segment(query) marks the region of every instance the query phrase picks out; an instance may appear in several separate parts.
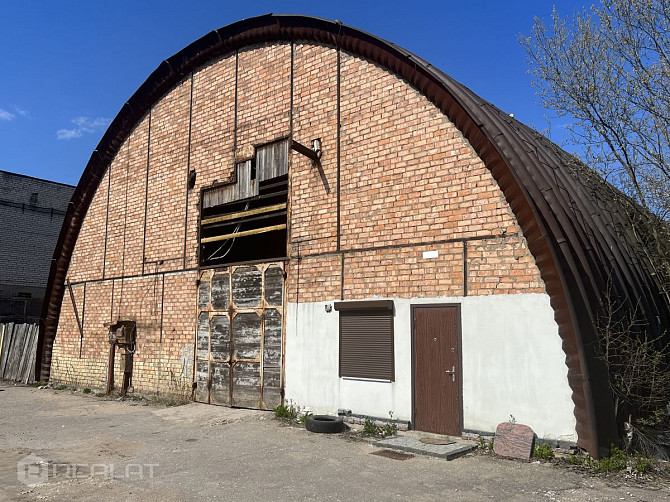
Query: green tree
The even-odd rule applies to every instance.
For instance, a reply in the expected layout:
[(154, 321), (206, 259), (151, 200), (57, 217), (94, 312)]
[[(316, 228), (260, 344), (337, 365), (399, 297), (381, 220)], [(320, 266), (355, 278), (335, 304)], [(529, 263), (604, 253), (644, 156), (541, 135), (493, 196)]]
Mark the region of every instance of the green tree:
[(585, 162), (638, 203), (667, 221), (670, 216), (670, 0), (602, 0), (601, 4), (577, 12), (570, 18), (561, 17), (555, 8), (549, 26), (536, 17), (531, 35), (520, 40), (527, 53), (531, 72), (543, 106), (556, 111), (558, 115), (570, 117), (570, 140), (582, 153)]

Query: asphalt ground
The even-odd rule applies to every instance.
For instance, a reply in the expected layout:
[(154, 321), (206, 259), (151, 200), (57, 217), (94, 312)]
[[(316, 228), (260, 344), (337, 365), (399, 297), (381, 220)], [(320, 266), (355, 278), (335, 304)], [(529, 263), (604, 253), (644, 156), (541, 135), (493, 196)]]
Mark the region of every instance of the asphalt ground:
[(0, 501), (62, 500), (67, 501), (179, 501), (183, 500), (272, 501), (276, 500), (363, 501), (501, 500), (582, 501), (626, 500), (631, 501), (670, 500), (670, 487), (661, 481), (642, 483), (615, 478), (601, 478), (549, 463), (526, 463), (480, 454), (469, 454), (452, 461), (415, 455), (403, 460), (371, 454), (381, 449), (349, 436), (310, 433), (299, 426), (287, 426), (275, 420), (272, 413), (195, 404), (173, 407), (150, 405), (137, 401), (115, 401), (66, 390), (41, 389), (0, 382)]

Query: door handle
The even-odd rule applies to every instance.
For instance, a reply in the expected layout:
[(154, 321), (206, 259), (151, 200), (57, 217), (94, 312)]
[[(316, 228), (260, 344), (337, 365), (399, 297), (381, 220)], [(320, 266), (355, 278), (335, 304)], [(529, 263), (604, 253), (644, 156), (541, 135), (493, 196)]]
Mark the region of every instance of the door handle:
[(447, 374), (451, 374), (452, 378), (452, 381), (455, 382), (455, 366), (452, 365), (452, 367), (451, 371), (447, 370), (446, 371)]

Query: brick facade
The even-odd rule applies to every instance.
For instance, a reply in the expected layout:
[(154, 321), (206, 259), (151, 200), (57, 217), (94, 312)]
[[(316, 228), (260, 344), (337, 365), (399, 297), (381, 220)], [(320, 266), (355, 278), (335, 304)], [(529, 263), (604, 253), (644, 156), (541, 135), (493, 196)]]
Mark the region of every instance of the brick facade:
[[(299, 43), (251, 47), (212, 62), (187, 77), (157, 103), (125, 141), (100, 184), (83, 225), (68, 272), (85, 328), (82, 346), (69, 295), (64, 295), (51, 375), (53, 380), (103, 387), (105, 377), (108, 345), (104, 323), (127, 317), (137, 320), (139, 334), (132, 382), (138, 391), (177, 394), (190, 393), (196, 313), (199, 194), (203, 187), (234, 178), (234, 159), (249, 158), (257, 145), (289, 136), (305, 145), (321, 137), (323, 154), (319, 167), (294, 151), (289, 162), (289, 258), (287, 262), (287, 299), (290, 303), (378, 297), (414, 298), (544, 292), (544, 285), (514, 216), (493, 177), (455, 126), (418, 91), (377, 65), (329, 47)], [(188, 169), (196, 171), (195, 187), (188, 189)], [(423, 251), (438, 251), (438, 258), (423, 258)]]

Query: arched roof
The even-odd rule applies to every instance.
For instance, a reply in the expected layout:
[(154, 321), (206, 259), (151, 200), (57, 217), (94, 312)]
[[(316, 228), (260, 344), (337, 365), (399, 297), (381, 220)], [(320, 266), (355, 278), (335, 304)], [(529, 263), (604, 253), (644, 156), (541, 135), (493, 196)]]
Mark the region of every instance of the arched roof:
[(650, 217), (621, 194), (551, 142), (498, 109), (420, 58), (393, 44), (338, 22), (309, 17), (270, 14), (241, 21), (213, 31), (188, 46), (162, 63), (123, 106), (91, 156), (70, 203), (52, 262), (39, 339), (37, 369), (43, 380), (49, 377), (52, 348), (56, 333), (68, 266), (84, 217), (105, 171), (129, 133), (155, 103), (187, 75), (213, 59), (253, 44), (297, 40), (329, 45), (374, 62), (388, 69), (417, 89), (446, 114), (468, 140), (496, 179), (519, 223), (545, 283), (561, 336), (575, 408), (579, 444), (595, 456), (617, 436), (606, 367), (598, 354), (598, 340), (595, 327), (606, 290), (617, 297), (639, 299), (639, 307), (647, 319), (656, 319), (657, 331), (670, 324), (669, 299), (662, 292), (661, 277), (653, 273), (653, 263), (640, 253), (640, 242), (630, 224), (631, 213), (644, 220)]

